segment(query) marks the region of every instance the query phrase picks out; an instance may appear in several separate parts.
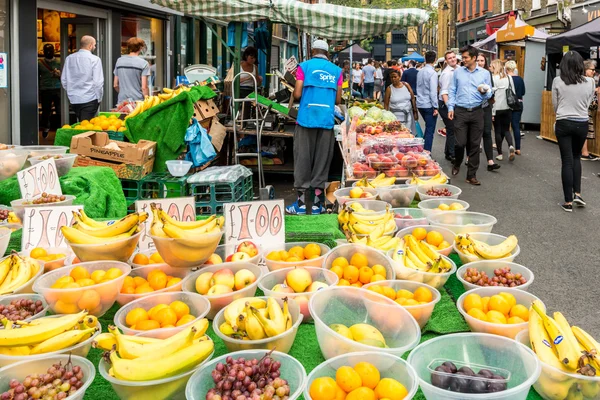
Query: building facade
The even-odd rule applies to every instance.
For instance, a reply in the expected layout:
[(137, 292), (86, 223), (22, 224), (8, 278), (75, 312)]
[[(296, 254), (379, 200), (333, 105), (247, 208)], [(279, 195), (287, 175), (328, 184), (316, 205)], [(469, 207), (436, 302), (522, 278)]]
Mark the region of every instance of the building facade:
[(486, 28), (486, 18), (492, 16), (495, 3), (503, 0), (452, 0), (456, 2), (457, 21), (456, 28), (456, 44), (459, 48), (476, 42), (483, 39), (488, 36)]

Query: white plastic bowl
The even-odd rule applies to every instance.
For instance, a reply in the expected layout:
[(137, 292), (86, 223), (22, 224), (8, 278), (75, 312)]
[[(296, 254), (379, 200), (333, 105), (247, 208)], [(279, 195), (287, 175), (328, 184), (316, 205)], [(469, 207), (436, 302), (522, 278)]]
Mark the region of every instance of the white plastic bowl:
[(181, 291), (183, 280), (185, 278), (189, 271), (181, 268), (173, 268), (166, 264), (151, 264), (142, 266), (135, 268), (130, 272), (129, 276), (134, 277), (141, 277), (146, 279), (151, 272), (156, 270), (160, 270), (164, 272), (169, 276), (183, 279), (181, 281), (171, 286), (148, 293), (136, 294), (127, 294), (119, 292), (116, 300), (119, 305), (122, 306), (130, 302), (150, 295), (167, 292), (176, 292)]
[(534, 280), (534, 275), (532, 271), (522, 265), (506, 261), (492, 260), (481, 260), (465, 264), (458, 269), (457, 274), (457, 278), (462, 283), (465, 290), (468, 290), (480, 288), (481, 286), (467, 282), (464, 278), (464, 275), (468, 268), (477, 268), (478, 271), (482, 272), (486, 272), (487, 276), (490, 278), (494, 277), (494, 270), (500, 268), (511, 267), (511, 273), (519, 273), (528, 280), (525, 284), (514, 287), (516, 289), (527, 291)]
[[(18, 294), (35, 293), (35, 290), (33, 288), (34, 284), (39, 277), (44, 273), (44, 262), (37, 260), (32, 259), (37, 262), (39, 266), (39, 269), (37, 273), (23, 285), (13, 290), (11, 294)], [(10, 255), (0, 259), (0, 263), (10, 256)], [(5, 294), (10, 294), (9, 292)]]
[(379, 196), (381, 200), (391, 204), (392, 207), (409, 207), (414, 199), (417, 187), (416, 185), (406, 184), (397, 184), (391, 186), (383, 187), (379, 187), (378, 190)]
[(340, 206), (344, 204), (349, 201), (358, 200), (378, 200), (378, 190), (373, 188), (360, 188), (365, 192), (369, 192), (372, 196), (368, 198), (350, 198), (350, 191), (354, 188), (350, 187), (339, 189), (334, 192), (334, 196), (338, 202)]
[(456, 303), (458, 310), (463, 316), (470, 327), (472, 332), (480, 332), (503, 336), (514, 339), (519, 332), (528, 328), (528, 322), (517, 324), (499, 324), (482, 321), (471, 316), (464, 310), (464, 300), (468, 294), (476, 294), (482, 297), (490, 297), (503, 292), (512, 294), (515, 298), (518, 304), (524, 305), (528, 309), (535, 300), (542, 302), (539, 298), (527, 292), (512, 288), (500, 287), (482, 287), (476, 289), (470, 290), (462, 294), (459, 298)]
[[(195, 323), (206, 316), (210, 308), (210, 303), (205, 297), (196, 293), (174, 292), (162, 292), (164, 293), (152, 294), (130, 302), (126, 305), (122, 307), (115, 313), (114, 320), (115, 325), (126, 335), (135, 335), (141, 333), (153, 332), (153, 337), (164, 339), (170, 337)], [(161, 328), (154, 330), (144, 331), (130, 328), (126, 322), (126, 316), (132, 310), (138, 308), (142, 308), (147, 311), (157, 305), (162, 304), (168, 305), (175, 301), (181, 301), (187, 305), (190, 309), (190, 314), (196, 317), (193, 321), (173, 328)]]
[[(438, 209), (438, 205), (445, 204), (449, 206), (454, 203), (458, 203), (464, 207), (460, 210), (451, 210), (457, 212), (467, 211), (470, 207), (469, 203), (465, 201), (457, 199), (436, 198), (420, 201), (418, 204), (418, 208), (422, 210), (426, 218), (430, 217), (429, 216), (444, 212), (446, 211)], [(449, 209), (445, 212), (450, 211)]]
[(29, 374), (44, 374), (54, 364), (60, 362), (65, 365), (70, 361), (73, 366), (80, 366), (84, 376), (83, 382), (83, 386), (76, 391), (73, 395), (69, 396), (69, 400), (82, 400), (87, 389), (92, 383), (95, 377), (95, 369), (93, 364), (88, 360), (81, 356), (64, 354), (65, 355), (53, 355), (31, 360), (21, 361), (0, 369), (0, 393), (9, 390), (10, 379), (16, 379), (22, 382)]
[[(391, 210), (394, 214), (396, 225), (399, 230), (412, 226), (419, 225), (427, 225), (428, 223), (427, 219), (424, 214), (422, 210), (414, 208), (395, 208)], [(409, 216), (413, 217), (411, 219), (403, 218), (396, 218), (395, 215)]]
[(391, 378), (396, 380), (404, 386), (408, 393), (403, 399), (412, 399), (418, 390), (418, 379), (415, 371), (406, 361), (395, 355), (379, 352), (367, 351), (345, 354), (332, 358), (320, 364), (309, 374), (303, 394), (305, 400), (312, 400), (310, 393), (310, 386), (315, 379), (322, 377), (330, 377), (335, 380), (336, 376), (336, 372), (340, 367), (347, 366), (353, 367), (360, 362), (367, 362), (374, 365), (380, 373), (381, 379), (386, 378)]
[(323, 263), (324, 260), (331, 250), (329, 247), (323, 244), (317, 243), (321, 249), (321, 256), (316, 258), (297, 262), (275, 261), (267, 259), (267, 256), (273, 251), (285, 250), (288, 251), (293, 247), (299, 246), (304, 248), (307, 245), (316, 242), (290, 242), (270, 247), (264, 248), (263, 255), (265, 259), (265, 263), (269, 271), (274, 271), (280, 269), (297, 266), (310, 267), (320, 267)]
[(9, 295), (0, 297), (0, 304), (5, 306), (10, 304), (11, 301), (16, 300), (20, 300), (22, 299), (35, 301), (41, 301), (44, 308), (40, 312), (35, 314), (30, 317), (23, 319), (23, 321), (28, 321), (43, 317), (45, 316), (47, 312), (49, 307), (43, 296), (37, 294), (33, 294), (21, 294)]
[(442, 255), (451, 265), (450, 271), (443, 273), (434, 273), (426, 272), (406, 267), (402, 262), (394, 261), (392, 257), (394, 250), (390, 250), (387, 254), (391, 261), (395, 271), (396, 277), (399, 280), (404, 280), (424, 283), (437, 289), (439, 289), (443, 287), (451, 275), (456, 272), (456, 264), (449, 258)]
[(352, 256), (356, 253), (364, 254), (367, 258), (369, 268), (377, 264), (382, 265), (386, 270), (386, 274), (385, 278), (388, 280), (392, 280), (396, 278), (396, 275), (392, 264), (392, 260), (380, 251), (363, 245), (355, 244), (348, 244), (335, 247), (327, 256), (323, 261), (322, 267), (329, 270), (332, 266), (334, 260), (339, 257), (345, 257), (350, 262)]
[(32, 145), (30, 146), (22, 146), (21, 150), (27, 151), (30, 157), (34, 157), (38, 156), (49, 155), (66, 154), (67, 150), (70, 148), (65, 146), (41, 145)]
[(465, 233), (490, 233), (497, 222), (497, 219), (491, 215), (476, 212), (464, 211), (458, 212), (442, 212), (438, 214), (430, 215), (428, 218), (430, 225), (443, 227), (450, 230), (456, 234)]
[[(322, 354), (326, 360), (347, 353), (362, 351), (374, 351), (391, 354), (401, 357), (405, 352), (415, 347), (419, 342), (421, 335), (419, 325), (407, 310), (392, 300), (374, 292), (359, 288), (351, 287), (335, 287), (319, 291), (313, 295), (309, 303), (309, 309), (314, 321), (317, 338)], [(378, 329), (385, 339), (388, 347), (381, 348), (357, 342), (349, 339), (330, 328), (331, 324), (342, 324), (349, 328), (358, 323), (366, 323)]]
[(71, 195), (65, 195), (65, 200), (53, 203), (45, 204), (22, 204), (25, 202), (31, 200), (20, 199), (11, 201), (11, 206), (16, 214), (22, 221), (24, 217), (25, 207), (44, 207), (61, 206), (65, 206), (72, 205), (74, 200), (75, 200), (75, 196)]
[(12, 231), (12, 230), (4, 226), (0, 226), (0, 256), (2, 256), (5, 254), (9, 244)]
[(170, 160), (166, 161), (166, 165), (170, 174), (175, 177), (181, 177), (187, 174), (193, 164), (192, 162), (183, 160)]
[[(268, 352), (265, 350), (243, 350), (237, 352), (226, 354), (219, 357), (204, 365), (193, 374), (187, 385), (185, 393), (187, 400), (205, 400), (206, 394), (214, 385), (211, 375), (217, 364), (226, 362), (226, 358), (230, 356), (236, 359), (241, 357), (245, 359), (255, 359), (260, 360)], [(270, 356), (276, 361), (281, 362), (281, 378), (287, 380), (290, 387), (290, 393), (289, 400), (294, 400), (298, 399), (305, 385), (306, 379), (306, 372), (303, 365), (297, 360), (291, 356), (282, 352), (277, 351), (273, 351)]]
[[(53, 155), (62, 157), (54, 160), (56, 166), (57, 172), (59, 177), (66, 175), (72, 168), (76, 158), (77, 154), (62, 154), (58, 155)], [(44, 161), (43, 156), (37, 156), (31, 157), (28, 159), (32, 166)]]
[[(469, 235), (474, 239), (485, 243), (492, 246), (497, 245), (503, 242), (507, 237), (501, 235), (490, 233), (486, 233), (481, 232), (477, 233), (470, 233)], [(454, 251), (458, 254), (463, 264), (466, 264), (478, 261), (482, 261), (482, 258), (472, 254), (462, 252), (457, 246), (455, 241), (453, 241), (453, 247)], [(499, 261), (512, 262), (520, 253), (520, 246), (518, 245), (511, 253), (511, 255), (505, 258), (497, 259), (494, 261)]]
[(419, 228), (424, 228), (428, 233), (432, 231), (436, 231), (443, 235), (444, 241), (448, 242), (451, 245), (441, 250), (436, 250), (441, 254), (447, 256), (451, 253), (453, 249), (452, 244), (454, 241), (455, 236), (453, 232), (445, 228), (428, 225), (420, 225), (418, 226), (411, 226), (403, 229), (399, 231), (396, 235), (397, 237), (402, 238), (407, 235), (412, 233), (414, 229)]
[[(291, 328), (278, 335), (272, 337), (268, 337), (260, 340), (241, 340), (232, 338), (225, 335), (221, 332), (219, 328), (225, 321), (224, 313), (225, 307), (215, 316), (212, 325), (213, 330), (220, 339), (224, 342), (225, 346), (229, 352), (256, 349), (264, 349), (271, 350), (276, 349), (284, 353), (288, 353), (293, 345), (298, 329), (303, 319), (300, 309), (295, 300), (290, 298), (288, 301), (288, 307), (292, 320), (293, 324)], [(278, 298), (276, 300), (282, 308), (283, 306), (283, 300)], [(267, 301), (267, 296), (255, 297)]]
[(223, 229), (221, 231), (202, 235), (204, 240), (200, 243), (194, 242), (186, 239), (163, 238), (150, 235), (158, 252), (166, 263), (173, 267), (180, 268), (189, 268), (202, 265), (212, 254), (218, 245), (223, 235)]
[[(447, 199), (458, 199), (462, 191), (459, 187), (447, 184), (424, 184), (417, 187), (416, 194), (417, 198), (421, 201), (431, 199), (438, 199), (442, 198)], [(437, 196), (427, 195), (427, 191), (432, 188), (437, 189), (442, 189), (446, 188), (453, 194), (450, 196)]]
[(83, 262), (104, 260), (111, 261), (118, 261), (126, 263), (131, 257), (137, 246), (141, 236), (142, 232), (138, 232), (132, 236), (110, 242), (99, 244), (80, 244), (70, 243), (66, 238), (65, 240), (79, 259)]
[(207, 299), (210, 303), (210, 311), (205, 315), (209, 319), (214, 319), (218, 312), (235, 300), (244, 297), (253, 297), (258, 286), (258, 282), (265, 272), (260, 266), (246, 262), (231, 263), (214, 265), (203, 267), (197, 271), (192, 272), (182, 281), (182, 291), (197, 294), (196, 287), (196, 280), (202, 274), (208, 272), (214, 273), (220, 270), (226, 269), (230, 269), (234, 274), (242, 269), (246, 269), (250, 271), (255, 275), (256, 279), (253, 283), (239, 290), (227, 293), (212, 296), (204, 295), (203, 297)]
[(384, 215), (387, 211), (391, 209), (390, 203), (380, 200), (370, 200), (360, 199), (356, 200), (354, 199), (347, 202), (344, 205), (350, 209), (353, 203), (357, 203), (361, 205), (364, 209), (374, 211), (373, 213), (358, 211), (351, 210), (353, 211), (351, 212), (360, 215), (365, 215), (363, 214), (372, 215)]
[[(55, 260), (49, 261), (44, 261), (44, 271), (47, 272), (63, 267), (68, 257), (72, 255), (73, 253), (71, 249), (67, 247), (53, 247), (51, 248), (44, 248), (48, 255), (57, 254), (63, 254), (66, 256)], [(25, 252), (29, 257), (34, 248), (29, 249), (31, 250)]]
[[(308, 307), (309, 300), (316, 291), (297, 293), (291, 293), (275, 291), (272, 290), (275, 285), (285, 283), (287, 274), (296, 267), (277, 270), (266, 274), (258, 281), (258, 286), (266, 296), (281, 298), (293, 298), (298, 304), (301, 312), (304, 317), (302, 322), (311, 322), (312, 320)], [(332, 271), (321, 268), (313, 267), (301, 267), (306, 269), (310, 274), (313, 282), (318, 281), (322, 282), (330, 286), (335, 286), (339, 281), (338, 276)]]
[(24, 151), (20, 150), (14, 150), (6, 150), (0, 151), (0, 181), (10, 178), (16, 175), (17, 172), (21, 170), (27, 161), (28, 153)]
[[(526, 400), (531, 385), (540, 377), (541, 365), (533, 351), (511, 339), (499, 336), (481, 333), (458, 333), (443, 336), (426, 341), (415, 348), (410, 354), (407, 361), (414, 368), (419, 379), (420, 387), (426, 399), (431, 400), (481, 399), (492, 400)], [(467, 393), (458, 393), (436, 387), (431, 384), (430, 372), (428, 367), (435, 359), (440, 359), (487, 366), (510, 371), (511, 375), (507, 390), (499, 392), (479, 394)]]

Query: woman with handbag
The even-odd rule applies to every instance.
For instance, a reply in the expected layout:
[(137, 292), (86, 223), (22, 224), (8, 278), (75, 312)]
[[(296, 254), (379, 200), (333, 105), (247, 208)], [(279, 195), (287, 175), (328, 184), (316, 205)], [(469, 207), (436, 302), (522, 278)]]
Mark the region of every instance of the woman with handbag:
[[(499, 164), (495, 163), (494, 159), (492, 133), (493, 120), (492, 113), (492, 106), (494, 102), (494, 97), (484, 102), (482, 106), (484, 113), (484, 129), (482, 138), (484, 151), (486, 155), (488, 165), (487, 166), (487, 171), (494, 171), (500, 168)], [(486, 56), (482, 53), (479, 53), (477, 57), (477, 65), (482, 68), (490, 72), (490, 77), (493, 84), (493, 75), (490, 70), (488, 65)]]
[(396, 117), (404, 126), (411, 130), (412, 135), (419, 137), (417, 130), (416, 123), (418, 120), (418, 113), (416, 105), (416, 101), (414, 93), (409, 84), (401, 81), (401, 73), (396, 70), (390, 70), (390, 76), (392, 84), (387, 87), (385, 95), (384, 106), (385, 109), (393, 113)]
[(502, 146), (503, 141), (505, 138), (509, 146), (509, 161), (513, 161), (515, 157), (515, 151), (513, 139), (510, 133), (510, 126), (512, 117), (512, 113), (508, 99), (510, 95), (509, 91), (512, 91), (514, 86), (511, 77), (506, 75), (504, 68), (504, 63), (500, 60), (494, 60), (491, 64), (492, 72), (493, 76), (494, 94), (495, 101), (492, 107), (497, 153), (496, 160), (503, 161)]
[(512, 81), (514, 93), (517, 101), (516, 106), (512, 107), (512, 113), (511, 124), (514, 137), (515, 149), (515, 154), (521, 155), (521, 137), (525, 135), (520, 132), (520, 125), (523, 109), (523, 98), (525, 94), (525, 84), (523, 79), (516, 74), (517, 66), (516, 62), (511, 60), (507, 62), (505, 66), (507, 75), (509, 76)]
[[(597, 89), (588, 109), (588, 132), (586, 140), (583, 146), (582, 151), (581, 160), (585, 160), (592, 161), (598, 160), (598, 158), (590, 154), (588, 150), (587, 145), (588, 140), (595, 140), (595, 125), (594, 123), (598, 107)], [(585, 76), (588, 77), (593, 78), (595, 73), (596, 67), (596, 60), (586, 60), (584, 63), (585, 72)]]

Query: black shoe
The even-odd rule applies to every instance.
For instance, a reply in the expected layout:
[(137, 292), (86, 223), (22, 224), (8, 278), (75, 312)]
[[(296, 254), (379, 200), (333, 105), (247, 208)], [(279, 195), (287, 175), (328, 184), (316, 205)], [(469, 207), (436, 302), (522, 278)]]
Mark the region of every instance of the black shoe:
[(452, 175), (455, 176), (459, 174), (460, 170), (460, 166), (453, 166), (452, 169)]
[(599, 158), (590, 154), (586, 155), (588, 156), (581, 156), (581, 160), (588, 161), (595, 161), (599, 159)]
[(571, 212), (573, 211), (573, 207), (572, 204), (561, 203), (560, 206), (563, 210), (567, 212)]
[(499, 169), (501, 166), (498, 164), (495, 163), (491, 165), (488, 164), (487, 169), (489, 171), (493, 171)]
[(574, 198), (573, 203), (574, 203), (579, 206), (583, 207), (587, 205), (580, 195), (574, 195)]
[(454, 163), (455, 159), (455, 157), (448, 155), (447, 156), (446, 154), (445, 159), (451, 162), (452, 163)]
[(42, 136), (45, 140), (48, 137), (50, 129), (45, 129), (42, 133)]

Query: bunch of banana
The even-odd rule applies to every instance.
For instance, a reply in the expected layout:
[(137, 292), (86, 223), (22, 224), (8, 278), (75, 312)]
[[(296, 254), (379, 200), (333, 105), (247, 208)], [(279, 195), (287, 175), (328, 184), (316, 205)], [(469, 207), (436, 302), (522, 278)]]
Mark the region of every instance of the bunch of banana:
[(349, 243), (360, 244), (368, 246), (384, 252), (394, 249), (400, 243), (400, 238), (389, 235), (385, 235), (386, 225), (380, 224), (369, 234), (360, 238), (353, 234), (349, 237), (347, 239)]
[(374, 188), (381, 187), (390, 186), (395, 184), (396, 178), (394, 177), (387, 177), (383, 172), (375, 178), (369, 181), (366, 177), (363, 178), (356, 183), (356, 186), (361, 187), (365, 187)]
[(79, 244), (102, 244), (117, 241), (131, 236), (141, 231), (141, 224), (147, 219), (148, 215), (146, 212), (130, 214), (118, 221), (108, 223), (96, 221), (90, 218), (82, 210), (79, 212), (73, 211), (73, 222), (72, 227), (64, 226), (60, 229), (63, 235), (70, 243)]
[(11, 322), (6, 319), (1, 320), (4, 327), (0, 332), (0, 354), (11, 356), (22, 356), (43, 354), (58, 351), (71, 347), (88, 339), (99, 329), (97, 317), (87, 316), (87, 311), (83, 311), (77, 314), (70, 314), (57, 317), (44, 317), (27, 322), (21, 321)]
[(443, 258), (439, 252), (425, 241), (416, 239), (413, 235), (410, 234), (405, 236), (395, 249), (392, 255), (392, 259), (408, 268), (430, 273), (444, 273), (449, 271), (452, 267), (451, 263), (447, 260)]
[(492, 246), (473, 238), (468, 234), (460, 234), (455, 237), (455, 242), (459, 250), (463, 253), (474, 256), (480, 259), (489, 259), (489, 260), (509, 257), (518, 244), (518, 240), (515, 235), (511, 235), (505, 239), (502, 243)]
[(448, 180), (447, 176), (445, 174), (439, 173), (427, 180), (421, 179), (418, 176), (414, 175), (413, 176), (409, 182), (411, 184), (417, 185), (434, 184), (445, 184)]
[(166, 212), (159, 208), (155, 203), (151, 203), (151, 209), (153, 217), (150, 233), (153, 236), (167, 238), (180, 239), (180, 244), (193, 248), (203, 247), (207, 244), (204, 235), (216, 233), (221, 231), (224, 225), (225, 221), (223, 216), (217, 217), (213, 215), (204, 220), (194, 221), (178, 221), (169, 216)]
[(291, 315), (289, 311), (287, 297), (283, 301), (283, 309), (274, 298), (270, 298), (266, 301), (262, 299), (252, 298), (243, 298), (234, 301), (226, 307), (224, 313), (225, 321), (219, 327), (220, 331), (227, 336), (237, 339), (244, 340), (258, 340), (278, 335), (292, 328), (293, 323)]
[(349, 237), (353, 234), (367, 235), (373, 233), (378, 226), (383, 225), (384, 229), (384, 233), (389, 233), (395, 231), (396, 227), (394, 216), (390, 208), (383, 214), (375, 211), (366, 209), (358, 202), (347, 203), (338, 215), (338, 221), (343, 232)]
[(135, 109), (124, 118), (127, 119), (137, 115), (172, 98), (177, 96), (182, 92), (192, 90), (188, 87), (182, 86), (174, 90), (167, 88), (163, 88), (163, 92), (155, 96), (146, 96), (143, 101), (137, 101), (136, 104), (137, 104)]
[(40, 265), (37, 261), (29, 257), (21, 257), (14, 250), (10, 256), (3, 259), (0, 263), (0, 295), (8, 294), (12, 292), (16, 289), (22, 286), (32, 279), (39, 271)]

